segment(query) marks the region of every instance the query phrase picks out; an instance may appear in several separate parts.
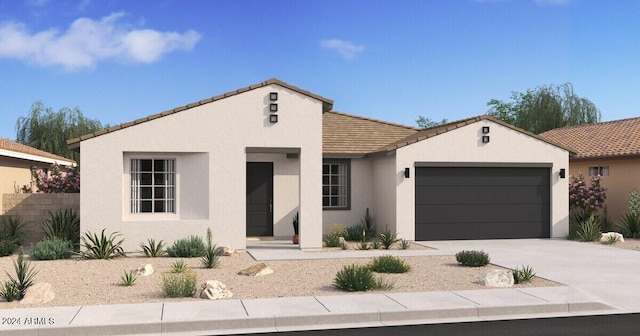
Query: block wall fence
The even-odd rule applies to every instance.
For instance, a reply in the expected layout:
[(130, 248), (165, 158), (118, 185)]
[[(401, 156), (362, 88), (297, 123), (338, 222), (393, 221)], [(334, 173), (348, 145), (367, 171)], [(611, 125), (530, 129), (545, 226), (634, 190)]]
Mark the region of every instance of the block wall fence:
[(18, 194), (2, 194), (2, 205), (0, 208), (0, 216), (20, 216), (22, 220), (26, 225), (27, 235), (24, 242), (25, 250), (28, 250), (45, 236), (42, 228), (42, 222), (49, 217), (49, 212), (54, 212), (58, 210), (71, 209), (79, 212), (80, 206), (80, 193), (20, 193)]

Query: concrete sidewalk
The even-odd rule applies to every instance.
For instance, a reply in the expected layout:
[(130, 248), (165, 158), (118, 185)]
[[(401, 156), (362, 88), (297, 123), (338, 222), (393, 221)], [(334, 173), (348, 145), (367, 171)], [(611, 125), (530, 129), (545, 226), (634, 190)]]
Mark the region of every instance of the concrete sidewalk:
[[(598, 245), (558, 240), (497, 240), (489, 241), (426, 242), (420, 243), (438, 250), (419, 250), (423, 254), (453, 254), (464, 249), (480, 249), (488, 252), (494, 264), (506, 267), (530, 264), (539, 276), (565, 284), (557, 287), (406, 293), (376, 293), (329, 296), (237, 300), (60, 307), (0, 310), (0, 333), (14, 335), (179, 335), (222, 334), (397, 325), (583, 315), (640, 312), (640, 294), (637, 290), (640, 281), (635, 275), (640, 268), (639, 252)], [(289, 259), (345, 256), (343, 252), (305, 252), (287, 249), (256, 249), (250, 251), (255, 258)], [(371, 251), (355, 251), (348, 257), (371, 256)], [(401, 255), (415, 255), (416, 251), (396, 251)]]

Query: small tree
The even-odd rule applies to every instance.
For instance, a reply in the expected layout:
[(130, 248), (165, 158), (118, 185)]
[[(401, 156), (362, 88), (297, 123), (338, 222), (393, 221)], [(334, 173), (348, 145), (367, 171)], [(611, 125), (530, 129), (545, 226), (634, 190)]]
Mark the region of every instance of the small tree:
[(45, 171), (41, 169), (33, 172), (36, 186), (39, 192), (48, 193), (80, 193), (80, 174), (77, 167), (69, 167), (61, 166), (55, 163), (51, 167), (50, 174), (45, 173)]
[(584, 211), (585, 217), (588, 217), (603, 206), (606, 199), (606, 188), (602, 187), (600, 183), (601, 176), (599, 175), (591, 177), (591, 181), (589, 185), (587, 185), (581, 172), (577, 177), (572, 177), (569, 186), (569, 204), (572, 209), (579, 209)]

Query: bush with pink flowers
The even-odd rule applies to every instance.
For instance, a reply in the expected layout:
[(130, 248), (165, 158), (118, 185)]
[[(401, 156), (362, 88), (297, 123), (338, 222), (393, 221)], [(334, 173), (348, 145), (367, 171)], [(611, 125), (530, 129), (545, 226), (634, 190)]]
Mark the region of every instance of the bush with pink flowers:
[(80, 174), (77, 166), (75, 167), (61, 166), (56, 163), (54, 163), (51, 167), (49, 175), (44, 170), (40, 169), (33, 172), (35, 182), (38, 192), (47, 193), (80, 193)]
[(581, 209), (588, 215), (593, 213), (604, 206), (604, 203), (606, 199), (606, 188), (602, 187), (600, 182), (601, 176), (599, 175), (591, 177), (591, 181), (588, 186), (582, 174), (579, 174), (578, 177), (572, 177), (569, 186), (569, 204), (572, 209)]

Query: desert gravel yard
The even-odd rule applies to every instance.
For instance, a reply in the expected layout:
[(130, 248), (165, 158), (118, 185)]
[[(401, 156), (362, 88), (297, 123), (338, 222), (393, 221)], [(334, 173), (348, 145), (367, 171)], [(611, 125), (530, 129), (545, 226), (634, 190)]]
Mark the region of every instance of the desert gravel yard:
[[(179, 259), (170, 257), (148, 258), (136, 253), (110, 260), (92, 260), (76, 258), (51, 261), (31, 261), (31, 265), (38, 271), (35, 282), (50, 282), (56, 298), (48, 303), (33, 306), (12, 302), (0, 302), (0, 309), (30, 307), (158, 302), (201, 300), (194, 298), (165, 298), (161, 290), (161, 273), (170, 269), (173, 262)], [(298, 296), (351, 295), (332, 286), (335, 275), (344, 265), (369, 263), (373, 258), (269, 261), (265, 263), (274, 270), (273, 274), (257, 277), (236, 275), (239, 271), (257, 263), (246, 251), (239, 251), (231, 256), (221, 257), (219, 268), (207, 269), (202, 267), (199, 258), (182, 259), (198, 273), (198, 284), (208, 280), (220, 280), (233, 292), (233, 299), (242, 299)], [(394, 288), (383, 292), (411, 292), (480, 289), (485, 287), (478, 282), (486, 270), (500, 268), (494, 265), (477, 268), (458, 266), (454, 256), (422, 256), (418, 257), (400, 257), (411, 266), (411, 271), (404, 274), (382, 274), (381, 276), (395, 283)], [(130, 287), (121, 286), (121, 276), (128, 271), (146, 264), (151, 264), (156, 271), (150, 277), (138, 276), (136, 283)], [(552, 281), (536, 277), (529, 283), (516, 285), (516, 287), (535, 287), (560, 285)], [(13, 261), (17, 256), (0, 257), (0, 268), (13, 275)], [(616, 243), (616, 247), (635, 249), (640, 245), (636, 239), (622, 243)], [(9, 277), (2, 271), (0, 281), (4, 282)], [(422, 248), (413, 244), (411, 248)]]

